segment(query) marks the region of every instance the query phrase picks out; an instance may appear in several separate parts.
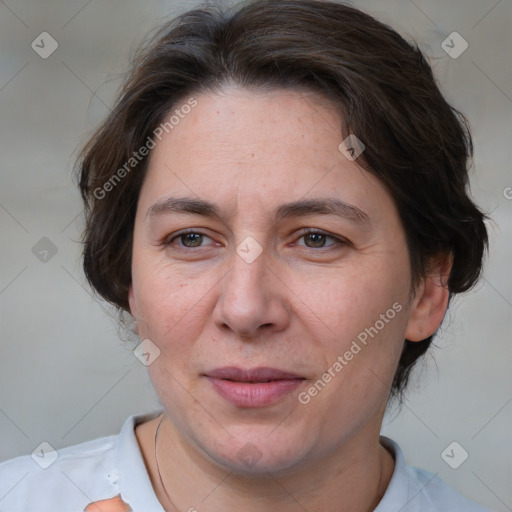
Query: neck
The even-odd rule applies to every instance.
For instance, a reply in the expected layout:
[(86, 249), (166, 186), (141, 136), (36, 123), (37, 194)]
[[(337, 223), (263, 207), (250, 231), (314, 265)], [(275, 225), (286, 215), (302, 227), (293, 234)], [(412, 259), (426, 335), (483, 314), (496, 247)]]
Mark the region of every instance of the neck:
[[(252, 475), (235, 473), (214, 463), (183, 438), (168, 419), (160, 417), (137, 427), (136, 433), (156, 495), (167, 512), (176, 512), (180, 510), (200, 510), (222, 511), (237, 508), (250, 512), (296, 511), (297, 507), (310, 511), (336, 510), (336, 512), (373, 511), (381, 499), (390, 481), (394, 466), (393, 457), (378, 442), (378, 433), (363, 430), (354, 438), (326, 456), (286, 471)], [(160, 423), (157, 443), (158, 465), (155, 456), (155, 433)]]

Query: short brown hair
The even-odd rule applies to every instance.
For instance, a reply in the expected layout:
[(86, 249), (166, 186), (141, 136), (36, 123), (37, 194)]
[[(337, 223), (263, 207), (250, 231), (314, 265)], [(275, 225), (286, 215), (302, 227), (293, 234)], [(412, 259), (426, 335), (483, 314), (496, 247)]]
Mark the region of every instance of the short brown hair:
[[(407, 238), (413, 283), (418, 283), (424, 276), (431, 258), (440, 254), (452, 254), (453, 265), (448, 281), (450, 295), (466, 291), (474, 285), (481, 272), (483, 256), (488, 243), (484, 215), (471, 200), (468, 190), (468, 165), (473, 149), (467, 119), (445, 101), (437, 86), (430, 67), (418, 47), (407, 42), (394, 30), (355, 8), (329, 0), (253, 0), (228, 9), (210, 5), (198, 7), (163, 25), (153, 38), (138, 52), (112, 111), (85, 146), (78, 161), (79, 186), (86, 208), (86, 227), (84, 235), (84, 271), (91, 285), (102, 297), (122, 310), (129, 311), (128, 292), (131, 281), (131, 261), (134, 221), (138, 197), (147, 167), (148, 156), (140, 159), (135, 171), (122, 173), (122, 178), (113, 183), (112, 179), (144, 144), (177, 103), (192, 94), (218, 90), (228, 82), (247, 88), (287, 88), (311, 90), (332, 100), (341, 114), (340, 140), (353, 133), (367, 146), (357, 161), (386, 186), (396, 203)], [(432, 336), (420, 342), (405, 341), (391, 393), (401, 397), (414, 363), (429, 348)], [(110, 183), (106, 195), (104, 185)]]

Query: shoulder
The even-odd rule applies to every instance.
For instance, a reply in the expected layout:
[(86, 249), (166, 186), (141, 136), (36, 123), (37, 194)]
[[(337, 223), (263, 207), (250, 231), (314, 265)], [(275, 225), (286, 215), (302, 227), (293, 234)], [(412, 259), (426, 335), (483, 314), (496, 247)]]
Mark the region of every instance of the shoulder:
[(116, 495), (117, 483), (115, 456), (116, 436), (100, 438), (58, 450), (53, 450), (50, 445), (41, 445), (33, 454), (19, 457), (0, 463), (0, 507), (11, 512), (23, 511), (27, 512), (34, 511), (42, 512), (48, 510), (83, 510), (93, 497), (98, 496), (110, 497)]
[(469, 500), (447, 484), (437, 476), (420, 468), (407, 467), (411, 486), (417, 494), (412, 500), (416, 500), (420, 505), (419, 510), (446, 511), (444, 510), (467, 512), (490, 512), (489, 510), (480, 505)]
[(395, 469), (387, 490), (375, 512), (395, 512), (399, 510), (403, 512), (422, 512), (427, 510), (431, 512), (490, 512), (489, 510), (469, 500), (447, 484), (436, 475), (424, 470), (406, 465), (404, 457), (398, 444), (388, 438), (381, 437), (381, 443), (393, 453), (395, 460)]
[(19, 512), (72, 512), (81, 511), (95, 504), (106, 511), (106, 503), (114, 504), (121, 499), (130, 504), (133, 510), (143, 510), (147, 512), (164, 512), (153, 490), (135, 434), (135, 427), (160, 415), (161, 409), (147, 413), (127, 417), (118, 435), (103, 437), (54, 451), (49, 445), (41, 445), (30, 455), (15, 458), (0, 464), (0, 511)]

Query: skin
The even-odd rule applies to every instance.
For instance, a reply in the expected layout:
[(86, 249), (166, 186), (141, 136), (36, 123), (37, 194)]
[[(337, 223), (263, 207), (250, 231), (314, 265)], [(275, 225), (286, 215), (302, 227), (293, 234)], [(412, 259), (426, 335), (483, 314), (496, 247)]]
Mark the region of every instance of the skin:
[(131, 508), (123, 501), (119, 495), (107, 500), (103, 500), (89, 504), (85, 509), (84, 512), (131, 512)]
[[(288, 90), (254, 91), (227, 86), (220, 92), (195, 96), (197, 104), (152, 150), (148, 170), (139, 198), (134, 231), (130, 309), (138, 324), (140, 339), (150, 339), (161, 352), (147, 369), (165, 412), (158, 439), (158, 459), (165, 490), (161, 487), (155, 462), (155, 432), (158, 419), (137, 426), (136, 433), (156, 494), (165, 509), (222, 511), (236, 509), (250, 511), (371, 511), (377, 506), (389, 482), (395, 465), (392, 457), (379, 442), (380, 427), (404, 338), (419, 342), (437, 330), (446, 311), (448, 295), (443, 276), (449, 272), (449, 262), (441, 257), (431, 268), (427, 279), (413, 291), (405, 234), (393, 201), (382, 182), (339, 152), (341, 118), (328, 102), (316, 94)], [(304, 376), (302, 387), (268, 406), (252, 409), (236, 407), (219, 396), (203, 373), (222, 366), (254, 367), (269, 366)], [(298, 393), (309, 389), (361, 333), (397, 302), (403, 307), (306, 406), (298, 402)], [(317, 213), (276, 221), (272, 214), (279, 205), (296, 200), (337, 198), (365, 212), (368, 222)], [(147, 214), (149, 207), (170, 196), (200, 198), (217, 204), (223, 214), (217, 219), (195, 214), (171, 213)], [(250, 235), (263, 250), (250, 265), (235, 250)], [(259, 458), (250, 468), (236, 455), (245, 445), (256, 447)], [(194, 239), (176, 236), (189, 227), (205, 236)], [(304, 236), (304, 227), (322, 231), (327, 238)]]

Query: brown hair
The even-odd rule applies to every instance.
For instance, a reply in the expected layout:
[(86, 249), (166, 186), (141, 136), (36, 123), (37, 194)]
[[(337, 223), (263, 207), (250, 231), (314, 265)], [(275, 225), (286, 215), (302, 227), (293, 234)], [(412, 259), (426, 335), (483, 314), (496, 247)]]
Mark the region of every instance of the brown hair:
[[(430, 67), (418, 47), (407, 42), (391, 28), (355, 8), (329, 0), (253, 0), (226, 11), (218, 6), (203, 5), (165, 24), (137, 54), (113, 110), (86, 144), (78, 161), (79, 186), (86, 208), (86, 227), (84, 235), (84, 271), (91, 285), (102, 297), (122, 310), (129, 311), (128, 292), (131, 281), (131, 257), (135, 211), (148, 160), (138, 154), (159, 125), (179, 102), (193, 94), (220, 89), (224, 84), (232, 83), (249, 88), (291, 88), (312, 90), (332, 100), (338, 106), (343, 121), (339, 142), (352, 132), (367, 146), (357, 161), (386, 185), (398, 208), (407, 238), (414, 285), (422, 279), (432, 256), (451, 253), (453, 265), (448, 281), (450, 295), (468, 290), (478, 280), (487, 243), (485, 218), (469, 197), (467, 165), (472, 153), (472, 143), (466, 119), (445, 101), (437, 86)], [(402, 397), (413, 364), (427, 349), (432, 341), (431, 336), (421, 342), (405, 342), (391, 392)], [(134, 171), (125, 166), (135, 153), (140, 158)]]

